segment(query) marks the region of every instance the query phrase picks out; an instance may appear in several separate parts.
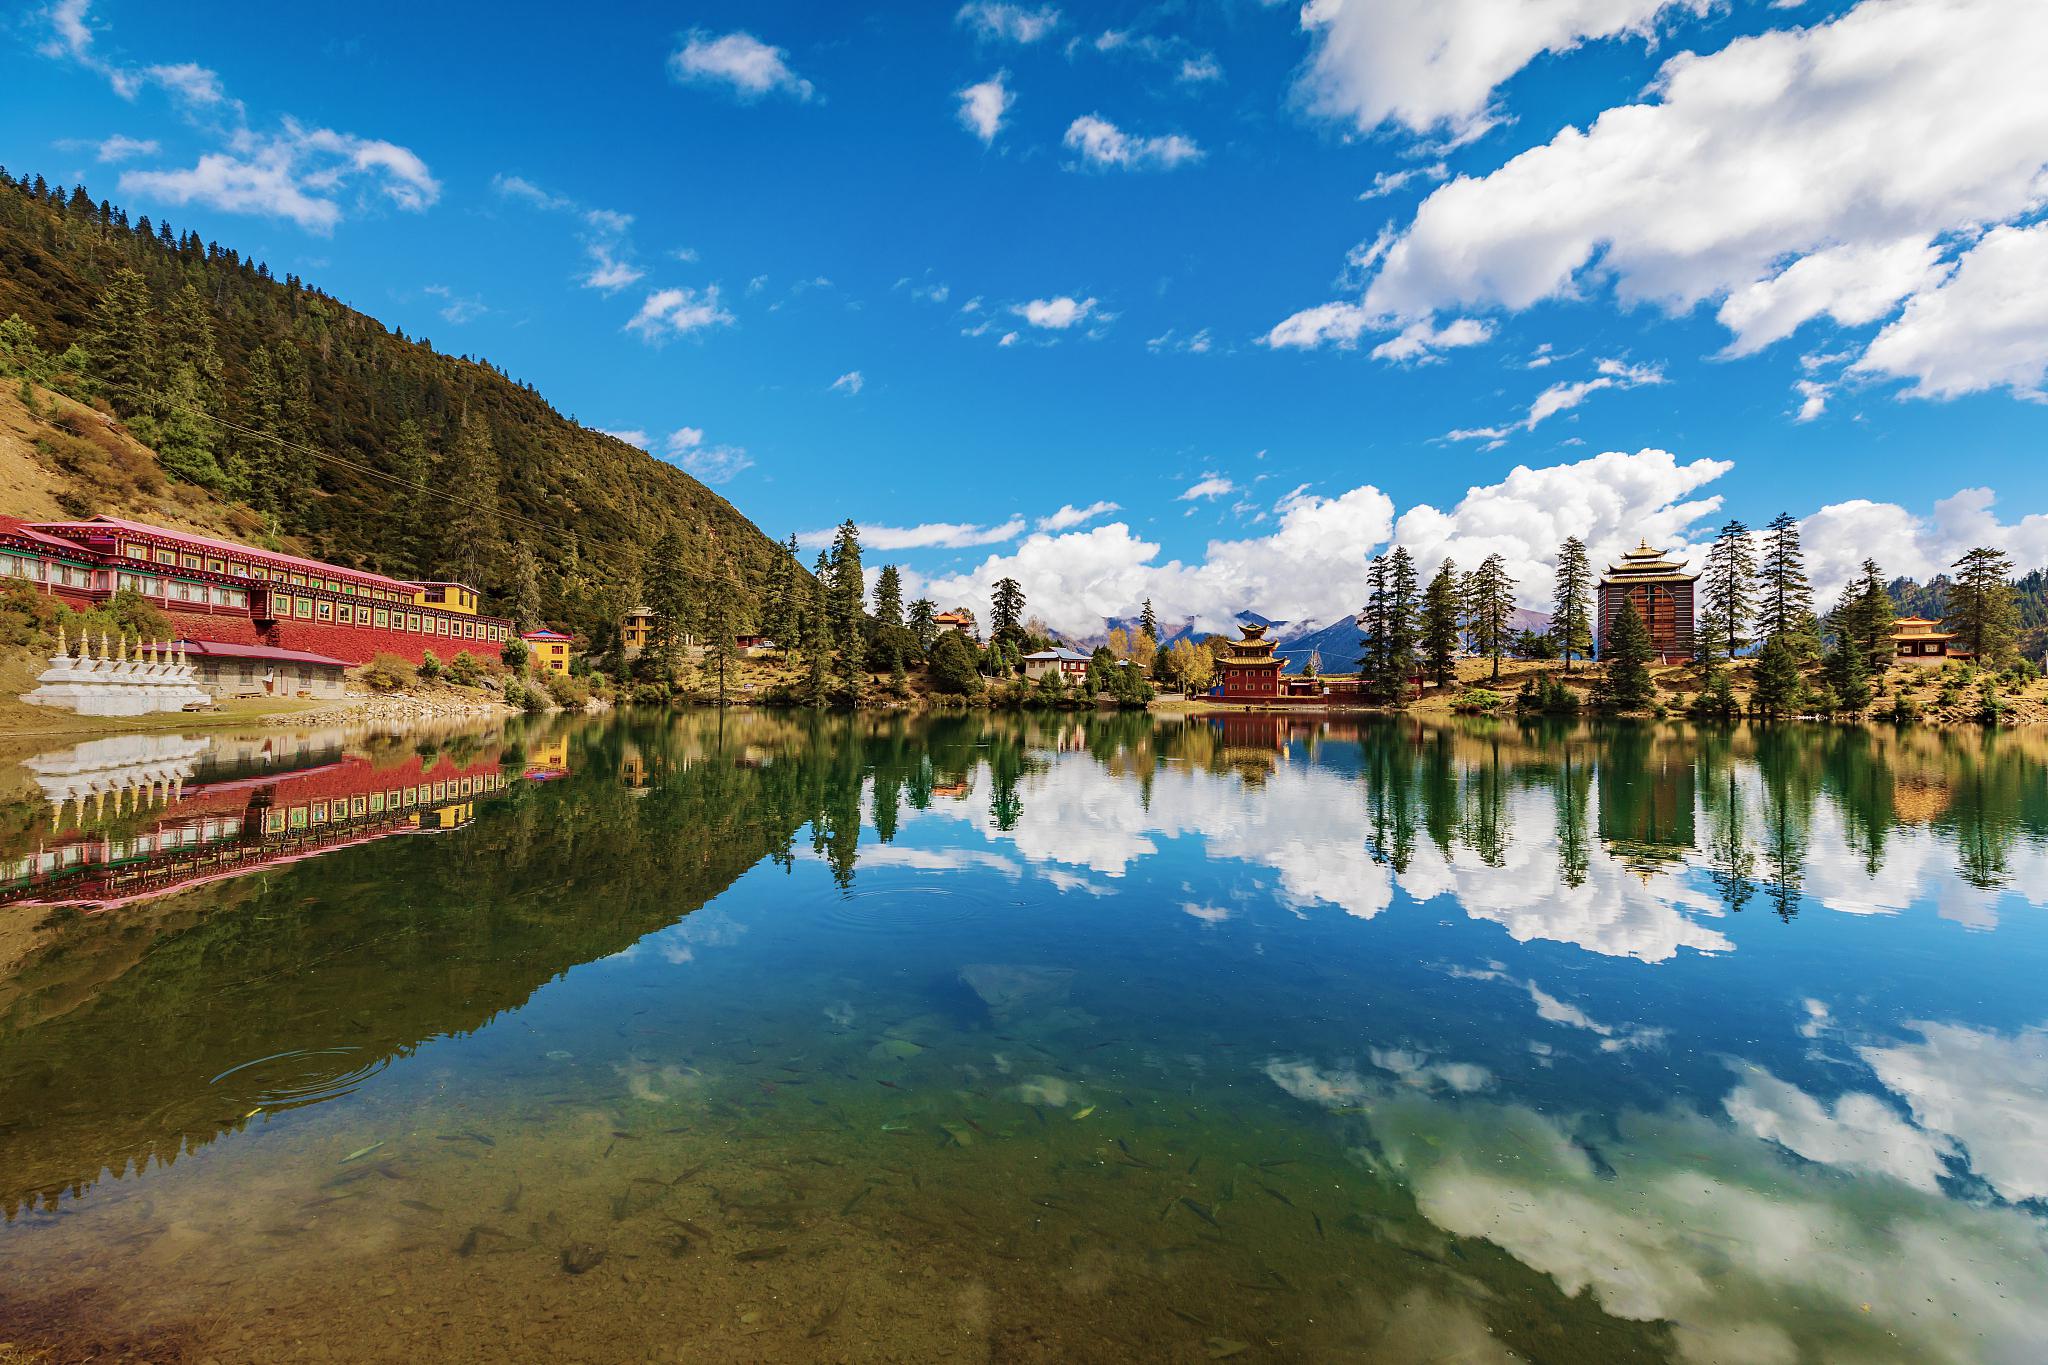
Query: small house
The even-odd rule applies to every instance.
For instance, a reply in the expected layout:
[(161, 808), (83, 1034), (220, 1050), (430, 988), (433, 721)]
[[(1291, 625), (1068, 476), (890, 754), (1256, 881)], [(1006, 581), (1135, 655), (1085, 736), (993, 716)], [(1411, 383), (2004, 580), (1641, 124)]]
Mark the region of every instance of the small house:
[(1035, 682), (1050, 674), (1057, 674), (1063, 683), (1071, 685), (1084, 682), (1092, 656), (1062, 647), (1057, 647), (1024, 655), (1022, 662), (1026, 678)]
[(1906, 617), (1896, 620), (1890, 635), (1896, 658), (1909, 662), (1939, 662), (1951, 659), (1968, 659), (1973, 657), (1973, 651), (1958, 642), (1958, 634), (1940, 630), (1940, 621), (1919, 617)]
[(566, 674), (569, 670), (571, 636), (548, 629), (521, 633), (520, 637), (528, 646), (534, 668)]

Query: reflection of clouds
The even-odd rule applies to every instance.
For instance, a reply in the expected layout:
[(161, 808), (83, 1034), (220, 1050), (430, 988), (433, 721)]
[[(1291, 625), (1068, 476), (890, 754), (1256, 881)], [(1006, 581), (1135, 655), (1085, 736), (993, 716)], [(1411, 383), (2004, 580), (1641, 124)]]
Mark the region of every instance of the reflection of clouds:
[(1216, 906), (1191, 903), (1182, 903), (1181, 908), (1183, 913), (1206, 923), (1220, 923), (1230, 918), (1231, 913), (1228, 908)]
[(1095, 897), (1113, 896), (1113, 889), (1095, 882), (1082, 875), (1055, 868), (1040, 869), (1043, 879), (1064, 894), (1078, 892)]
[[(1183, 765), (1162, 766), (1153, 777), (1148, 805), (1139, 784), (1106, 772), (1087, 754), (1062, 755), (1020, 780), (1021, 813), (1006, 837), (1027, 861), (1079, 867), (1114, 878), (1158, 851), (1160, 840), (1198, 836), (1211, 859), (1230, 859), (1278, 872), (1278, 899), (1287, 906), (1329, 905), (1368, 919), (1390, 906), (1396, 873), (1371, 855), (1359, 778), (1309, 763), (1282, 763), (1250, 797), (1239, 779)], [(1731, 940), (1693, 917), (1719, 914), (1719, 903), (1688, 885), (1681, 865), (1644, 872), (1629, 866), (1589, 839), (1587, 873), (1579, 886), (1566, 885), (1558, 863), (1554, 806), (1548, 793), (1527, 790), (1508, 797), (1514, 835), (1493, 865), (1466, 849), (1446, 853), (1423, 839), (1397, 879), (1402, 890), (1420, 901), (1449, 894), (1473, 917), (1498, 922), (1518, 941), (1541, 939), (1571, 943), (1598, 953), (1656, 962), (1689, 948), (1703, 952), (1727, 951)], [(967, 799), (936, 804), (927, 814), (992, 829), (989, 784), (979, 784)]]
[(897, 867), (917, 871), (935, 871), (948, 872), (979, 868), (995, 871), (1011, 879), (1021, 877), (1023, 869), (1015, 860), (982, 850), (946, 848), (915, 848), (893, 843), (877, 844), (863, 847), (858, 856), (859, 864), (864, 867)]
[(707, 906), (694, 912), (675, 924), (650, 936), (645, 942), (652, 945), (665, 962), (677, 965), (693, 962), (699, 949), (728, 946), (736, 942), (747, 931), (747, 926), (727, 912), (715, 906)]
[(1607, 1311), (1636, 1320), (1671, 1320), (1681, 1358), (1698, 1361), (1831, 1359), (1860, 1342), (1875, 1359), (2032, 1362), (2048, 1332), (2048, 1239), (2039, 1223), (2013, 1210), (1970, 1208), (1889, 1180), (1872, 1182), (1790, 1166), (1766, 1144), (1693, 1115), (1622, 1116), (1619, 1141), (1602, 1143), (1598, 1165), (1557, 1123), (1523, 1107), (1466, 1100), (1456, 1106), (1413, 1095), (1374, 1105), (1372, 1125), (1394, 1168), (1408, 1180), (1422, 1213), (1448, 1232), (1489, 1240), (1554, 1279), (1567, 1295), (1589, 1289)]
[(1374, 1049), (1368, 1053), (1374, 1065), (1397, 1075), (1404, 1084), (1416, 1089), (1433, 1090), (1441, 1086), (1461, 1094), (1475, 1092), (1492, 1085), (1493, 1076), (1487, 1069), (1468, 1063), (1430, 1061), (1428, 1053), (1415, 1049)]
[(1272, 1059), (1264, 1067), (1266, 1075), (1290, 1095), (1305, 1102), (1328, 1107), (1356, 1106), (1380, 1092), (1381, 1088), (1352, 1069), (1321, 1069), (1308, 1062)]
[(2004, 1198), (2015, 1201), (2048, 1198), (2048, 1088), (2048, 1028), (2036, 1026), (2008, 1036), (1955, 1024), (1916, 1021), (1907, 1025), (1922, 1036), (1923, 1042), (1857, 1049), (1882, 1082), (1906, 1101), (1917, 1121), (1931, 1132), (1951, 1137), (1966, 1150), (1971, 1167)]
[(2004, 885), (1989, 888), (1974, 886), (1957, 876), (1957, 856), (1952, 838), (1929, 826), (1895, 826), (1885, 834), (1881, 873), (1871, 876), (1863, 853), (1853, 845), (1839, 809), (1828, 801), (1816, 804), (1805, 870), (1805, 890), (1810, 898), (1839, 912), (1859, 914), (1894, 914), (1931, 901), (1941, 916), (1977, 930), (1997, 927), (1999, 905), (2012, 897), (2037, 907), (2048, 906), (2048, 844), (2020, 843), (2008, 852), (2006, 863), (2009, 874)]
[(1725, 1097), (1722, 1105), (1739, 1127), (1817, 1163), (1891, 1176), (1922, 1190), (1936, 1191), (1953, 1143), (1914, 1127), (1874, 1095), (1852, 1092), (1838, 1096), (1832, 1109), (1802, 1090), (1757, 1067), (1749, 1068), (1753, 1073)]
[[(1606, 1053), (1661, 1045), (1669, 1030), (1659, 1027), (1632, 1026), (1624, 1028), (1598, 1022), (1579, 1006), (1553, 995), (1532, 980), (1524, 981), (1507, 972), (1499, 962), (1490, 962), (1485, 969), (1471, 969), (1452, 964), (1442, 968), (1454, 980), (1497, 981), (1526, 990), (1539, 1018), (1547, 1022), (1592, 1033), (1601, 1038), (1600, 1049)], [(1538, 1055), (1549, 1055), (1550, 1049), (1543, 1045)]]

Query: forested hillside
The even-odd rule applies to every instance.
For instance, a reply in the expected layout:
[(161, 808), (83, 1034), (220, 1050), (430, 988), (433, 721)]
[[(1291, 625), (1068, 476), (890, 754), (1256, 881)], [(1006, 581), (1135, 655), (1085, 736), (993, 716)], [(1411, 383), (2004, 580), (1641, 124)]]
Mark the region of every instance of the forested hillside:
[(334, 561), (412, 578), (460, 578), (481, 587), (501, 613), (588, 630), (602, 647), (620, 611), (639, 594), (646, 551), (674, 531), (695, 605), (737, 586), (739, 616), (753, 618), (780, 549), (729, 503), (683, 471), (563, 417), (533, 388), (480, 361), (448, 356), (234, 250), (64, 188), (0, 174), (0, 357), (49, 386), (105, 404), (160, 456), (166, 471), (258, 512), (261, 524)]

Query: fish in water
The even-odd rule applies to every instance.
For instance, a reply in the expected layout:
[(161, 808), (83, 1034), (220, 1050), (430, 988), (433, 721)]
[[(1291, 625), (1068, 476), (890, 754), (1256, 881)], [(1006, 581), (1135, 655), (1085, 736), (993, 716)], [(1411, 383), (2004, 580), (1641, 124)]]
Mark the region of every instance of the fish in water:
[(418, 1211), (436, 1213), (442, 1212), (442, 1209), (425, 1201), (416, 1199), (408, 1199), (400, 1201), (402, 1206)]
[(849, 1215), (875, 1188), (872, 1183), (864, 1186), (847, 1201), (840, 1210), (841, 1216)]
[(351, 1152), (341, 1160), (341, 1164), (348, 1164), (377, 1151), (386, 1144), (381, 1140)]
[(1217, 1337), (1210, 1337), (1206, 1343), (1208, 1358), (1212, 1360), (1223, 1359), (1237, 1356), (1249, 1349), (1248, 1343)]
[(1290, 1208), (1296, 1207), (1293, 1200), (1283, 1192), (1262, 1182), (1254, 1182), (1261, 1191)]
[(1220, 1228), (1220, 1224), (1211, 1211), (1200, 1203), (1189, 1197), (1182, 1197), (1179, 1202), (1185, 1207), (1211, 1226)]
[(764, 1261), (781, 1257), (789, 1250), (787, 1244), (778, 1244), (743, 1250), (735, 1253), (734, 1260), (745, 1263)]
[(1096, 1111), (1097, 1105), (1091, 1104), (1079, 1110), (1072, 1116), (1074, 1121), (1084, 1120)]
[(580, 1242), (572, 1242), (562, 1248), (560, 1255), (561, 1269), (571, 1275), (581, 1275), (601, 1264), (606, 1258), (606, 1250), (593, 1244)]

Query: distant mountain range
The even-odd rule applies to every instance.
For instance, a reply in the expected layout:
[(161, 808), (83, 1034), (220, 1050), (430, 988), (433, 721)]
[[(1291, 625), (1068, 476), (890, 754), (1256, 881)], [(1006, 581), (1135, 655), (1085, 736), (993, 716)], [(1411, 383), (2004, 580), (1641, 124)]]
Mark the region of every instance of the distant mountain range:
[[(1324, 623), (1315, 620), (1279, 621), (1246, 610), (1235, 617), (1242, 624), (1266, 624), (1269, 636), (1279, 642), (1276, 652), (1288, 673), (1301, 673), (1312, 655), (1320, 655), (1320, 671), (1335, 673), (1353, 672), (1363, 649), (1363, 635), (1354, 616), (1346, 615)], [(1548, 614), (1518, 608), (1512, 620), (1512, 630), (1547, 631), (1553, 618)], [(1134, 634), (1139, 626), (1136, 618), (1106, 620), (1101, 636), (1069, 642), (1077, 648), (1090, 649), (1105, 641), (1110, 630), (1121, 628)], [(1179, 639), (1198, 639), (1210, 632), (1198, 632), (1190, 619), (1166, 634), (1159, 646), (1168, 648)]]

